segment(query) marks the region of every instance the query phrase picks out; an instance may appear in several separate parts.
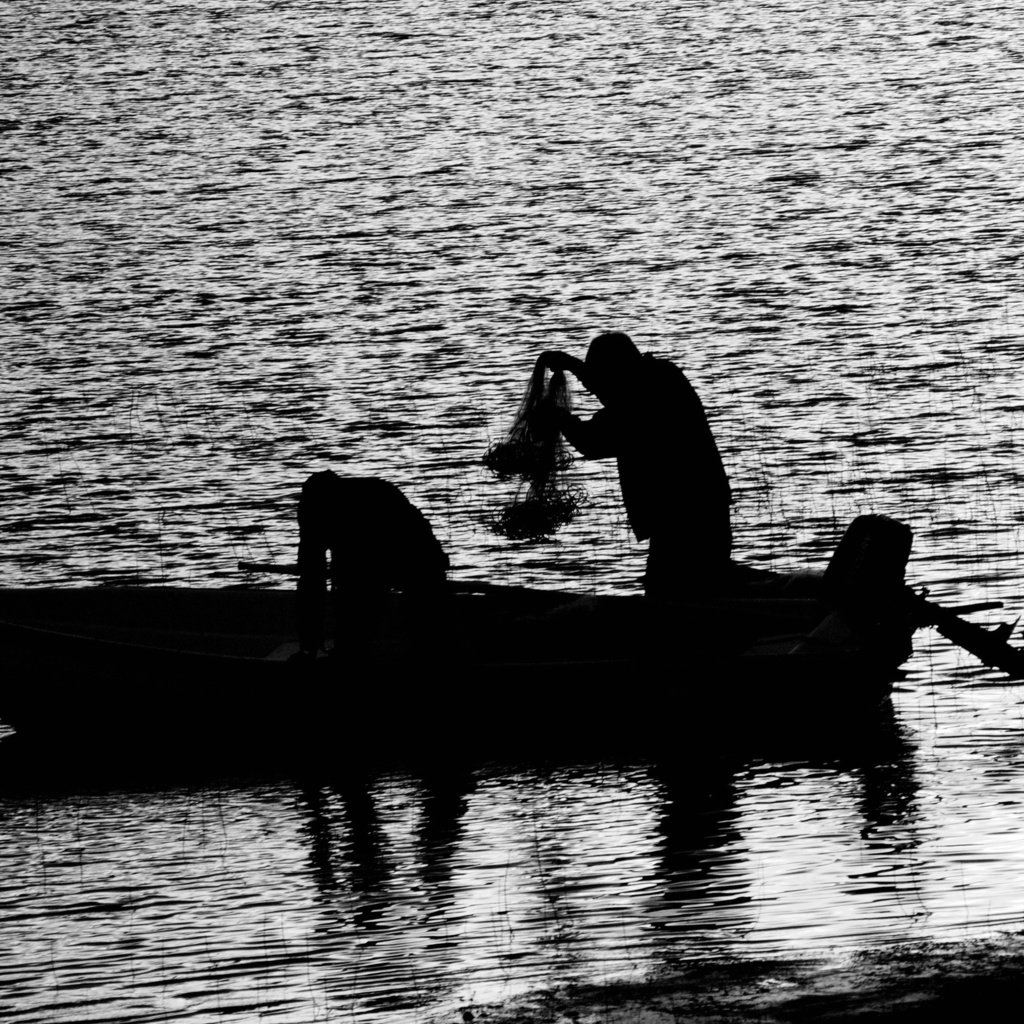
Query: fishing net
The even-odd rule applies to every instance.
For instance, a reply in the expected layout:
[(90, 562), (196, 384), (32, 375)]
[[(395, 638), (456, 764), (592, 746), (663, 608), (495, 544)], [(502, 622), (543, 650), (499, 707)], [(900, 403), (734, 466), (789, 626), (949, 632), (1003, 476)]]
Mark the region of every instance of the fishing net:
[(484, 464), (501, 480), (519, 480), (520, 487), (512, 501), (491, 520), (495, 533), (514, 540), (537, 540), (547, 538), (572, 520), (586, 501), (586, 493), (583, 488), (566, 484), (565, 472), (574, 461), (552, 417), (537, 417), (533, 414), (542, 406), (571, 412), (571, 398), (564, 372), (556, 371), (548, 378), (545, 366), (538, 360), (517, 414), (505, 438), (491, 445), (484, 458)]

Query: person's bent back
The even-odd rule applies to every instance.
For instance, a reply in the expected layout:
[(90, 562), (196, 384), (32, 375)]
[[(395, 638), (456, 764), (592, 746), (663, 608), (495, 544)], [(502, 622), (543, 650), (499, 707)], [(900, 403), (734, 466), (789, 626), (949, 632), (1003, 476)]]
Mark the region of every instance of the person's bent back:
[(379, 478), (358, 477), (344, 478), (328, 470), (311, 475), (304, 484), (299, 502), (298, 607), (300, 643), (302, 650), (313, 654), (323, 646), (325, 599), (328, 573), (339, 619), (336, 644), (362, 644), (379, 623), (374, 620), (384, 612), (389, 594), (397, 589), (413, 596), (438, 593), (444, 586), (450, 561), (423, 514), (392, 484)]

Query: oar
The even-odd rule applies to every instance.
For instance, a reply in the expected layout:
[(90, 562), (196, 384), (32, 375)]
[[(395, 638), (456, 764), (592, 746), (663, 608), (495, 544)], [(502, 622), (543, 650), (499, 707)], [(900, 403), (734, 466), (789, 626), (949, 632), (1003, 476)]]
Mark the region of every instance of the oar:
[(999, 602), (973, 605), (953, 609), (945, 608), (928, 600), (926, 590), (919, 595), (915, 595), (916, 607), (921, 625), (934, 626), (940, 634), (981, 660), (985, 665), (1003, 670), (1013, 679), (1024, 679), (1024, 650), (1012, 646), (1009, 642), (1017, 623), (1004, 623), (992, 629), (987, 629), (962, 619), (956, 612), (968, 613), (1001, 606)]
[[(554, 593), (541, 588), (523, 587), (511, 585), (495, 584), (473, 581), (458, 581), (446, 580), (447, 589), (456, 593), (495, 593), (507, 595), (518, 594)], [(268, 574), (299, 576), (299, 571), (297, 563), (273, 563), (238, 561), (237, 566), (240, 571), (257, 572)]]
[(255, 572), (270, 574), (295, 575), (300, 575), (297, 563), (273, 563), (238, 561), (237, 566), (240, 571)]

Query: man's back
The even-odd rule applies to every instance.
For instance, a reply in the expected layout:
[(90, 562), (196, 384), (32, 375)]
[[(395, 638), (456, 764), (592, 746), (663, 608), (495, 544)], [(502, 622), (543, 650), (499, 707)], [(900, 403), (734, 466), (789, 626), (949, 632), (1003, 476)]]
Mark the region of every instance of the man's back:
[(630, 394), (618, 408), (603, 410), (598, 416), (613, 415), (621, 441), (617, 451), (619, 474), (627, 516), (638, 539), (645, 539), (664, 525), (676, 522), (700, 506), (728, 507), (731, 497), (728, 479), (702, 403), (683, 372), (672, 362), (646, 354)]
[(425, 517), (393, 484), (378, 478), (343, 478), (327, 471), (312, 475), (304, 485), (299, 507), (300, 537), (316, 555), (330, 549), (334, 578), (344, 573), (360, 585), (373, 581), (385, 586), (443, 580), (449, 561)]

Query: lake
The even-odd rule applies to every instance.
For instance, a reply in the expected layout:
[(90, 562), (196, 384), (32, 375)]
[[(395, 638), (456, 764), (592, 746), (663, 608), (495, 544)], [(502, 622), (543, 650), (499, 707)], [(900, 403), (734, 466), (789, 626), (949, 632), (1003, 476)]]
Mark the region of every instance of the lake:
[[(979, 622), (1014, 621), (1024, 610), (1021, 581), (1024, 308), (1018, 286), (1024, 237), (1024, 49), (1019, 4), (881, 2), (870, 4), (452, 0), (448, 3), (189, 2), (20, 0), (0, 10), (6, 98), (0, 122), (4, 374), (0, 407), (0, 582), (7, 586), (288, 584), (239, 570), (238, 561), (292, 561), (301, 482), (320, 469), (391, 479), (426, 513), (455, 565), (452, 577), (601, 593), (637, 593), (646, 552), (628, 533), (613, 466), (577, 461), (569, 474), (589, 497), (581, 516), (545, 543), (510, 543), (491, 528), (512, 491), (483, 468), (482, 455), (508, 428), (542, 350), (582, 352), (595, 332), (615, 328), (683, 367), (704, 401), (733, 484), (737, 558), (781, 571), (823, 565), (848, 522), (863, 511), (894, 515), (915, 531), (908, 580), (942, 603), (1004, 602)], [(650, 763), (481, 764), (456, 779), (384, 771), (361, 780), (215, 779), (193, 786), (5, 794), (0, 801), (0, 1009), (13, 1021), (307, 1020), (419, 1021), (547, 985), (650, 977), (698, 959), (850, 950), (915, 939), (999, 936), (1024, 924), (1022, 691), (925, 629), (876, 743), (783, 759), (754, 749), (683, 780)]]

